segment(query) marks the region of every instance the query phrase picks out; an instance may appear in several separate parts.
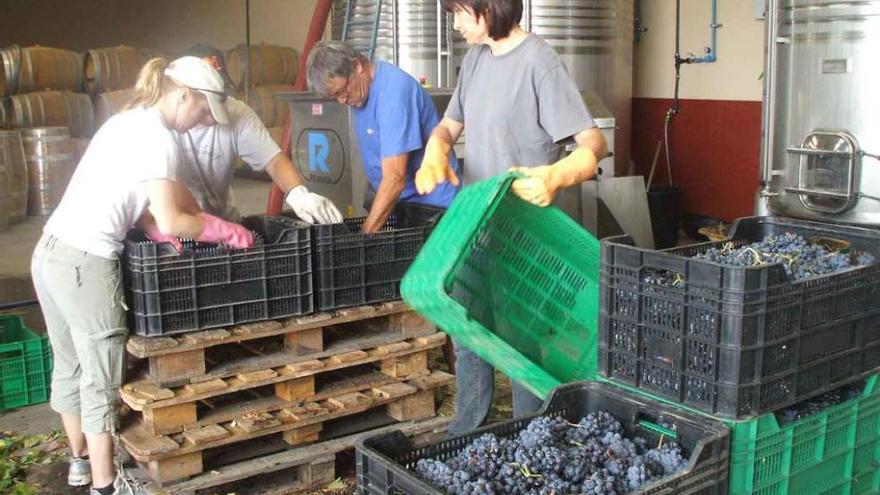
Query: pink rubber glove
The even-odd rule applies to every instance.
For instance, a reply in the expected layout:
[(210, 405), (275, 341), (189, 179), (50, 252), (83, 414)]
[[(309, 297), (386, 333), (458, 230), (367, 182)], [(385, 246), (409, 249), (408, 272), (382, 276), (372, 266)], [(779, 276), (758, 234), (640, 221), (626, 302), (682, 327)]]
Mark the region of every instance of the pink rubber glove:
[(165, 234), (161, 232), (155, 222), (154, 222), (144, 227), (145, 229), (145, 233), (149, 239), (156, 243), (168, 242), (179, 252), (183, 251), (182, 245), (178, 238), (174, 236)]
[(248, 248), (254, 246), (254, 241), (252, 233), (242, 226), (205, 213), (200, 213), (199, 216), (203, 222), (203, 228), (201, 233), (196, 240), (202, 242), (223, 243), (234, 248)]

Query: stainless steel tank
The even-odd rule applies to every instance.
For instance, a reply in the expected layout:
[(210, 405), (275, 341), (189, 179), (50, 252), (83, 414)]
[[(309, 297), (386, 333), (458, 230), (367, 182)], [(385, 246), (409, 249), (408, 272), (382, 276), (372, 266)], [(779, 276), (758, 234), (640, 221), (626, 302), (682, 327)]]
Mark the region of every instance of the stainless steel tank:
[[(396, 65), (417, 79), (424, 79), (427, 84), (434, 87), (442, 86), (446, 79), (445, 64), (441, 64), (438, 57), (446, 50), (445, 24), (447, 16), (440, 14), (440, 28), (438, 32), (438, 4), (437, 0), (351, 0), (353, 5), (353, 21), (374, 21), (376, 8), (380, 1), (382, 6), (374, 60), (384, 60)], [(346, 0), (334, 0), (333, 8), (332, 31), (334, 39), (341, 39), (344, 25)], [(371, 25), (353, 27), (349, 35), (349, 41), (359, 47), (369, 46), (373, 30)]]
[[(559, 55), (580, 90), (594, 92), (608, 105), (616, 122), (615, 145), (615, 167), (617, 176), (627, 170), (629, 161), (633, 71), (633, 33), (634, 11), (633, 2), (618, 0), (523, 0), (524, 9), (521, 27), (540, 36), (552, 46)], [(452, 51), (450, 75), (455, 79), (468, 47), (456, 32), (452, 31), (451, 21), (449, 35)]]
[(876, 51), (880, 46), (880, 1), (841, 2), (834, 0), (771, 0), (768, 12), (762, 154), (762, 189), (759, 194), (773, 214), (816, 220), (872, 226), (880, 225), (880, 118), (876, 110), (880, 105), (880, 73), (876, 61)]

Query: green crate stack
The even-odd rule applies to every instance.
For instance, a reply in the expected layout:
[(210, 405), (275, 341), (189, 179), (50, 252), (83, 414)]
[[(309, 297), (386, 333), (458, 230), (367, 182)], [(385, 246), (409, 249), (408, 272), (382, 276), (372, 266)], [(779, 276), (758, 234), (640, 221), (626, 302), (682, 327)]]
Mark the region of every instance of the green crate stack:
[(871, 375), (861, 396), (780, 427), (775, 414), (769, 413), (747, 421), (728, 421), (732, 434), (731, 448), (730, 493), (772, 495), (795, 494), (821, 494), (856, 495), (880, 493), (880, 390), (879, 375)]
[[(719, 419), (731, 428), (730, 474), (729, 495), (863, 495), (880, 493), (880, 373), (866, 378), (864, 389), (860, 396), (790, 423), (781, 424), (774, 413), (766, 413), (750, 419), (740, 420)], [(673, 404), (707, 417), (715, 417), (666, 398), (650, 394), (641, 389), (624, 385), (602, 378), (602, 381), (666, 404)]]
[(541, 397), (546, 397), (552, 389), (563, 383), (596, 378), (600, 242), (557, 208), (540, 208), (524, 201), (508, 191), (515, 175), (508, 174), (474, 184), (463, 189), (439, 223), (404, 277), (401, 288), (403, 299), (416, 310), (488, 362)]
[(43, 402), (49, 399), (52, 366), (53, 365), (51, 348), (47, 338), (38, 336), (25, 326), (21, 317), (14, 316), (0, 316), (0, 411), (6, 410)]

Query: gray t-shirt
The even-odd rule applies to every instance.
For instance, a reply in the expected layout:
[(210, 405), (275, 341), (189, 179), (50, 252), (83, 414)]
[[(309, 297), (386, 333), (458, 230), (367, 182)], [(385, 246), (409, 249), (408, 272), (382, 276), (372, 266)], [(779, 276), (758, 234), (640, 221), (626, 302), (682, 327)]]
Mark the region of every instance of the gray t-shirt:
[(531, 34), (511, 51), (499, 56), (492, 55), (489, 45), (476, 45), (469, 50), (462, 63), (458, 83), (448, 107), (445, 116), (465, 125), (464, 183), (468, 184), (503, 173), (513, 166), (538, 166), (552, 163), (560, 157), (560, 146), (556, 143), (584, 130), (595, 127), (592, 117), (586, 108), (576, 85), (552, 47), (536, 35)]

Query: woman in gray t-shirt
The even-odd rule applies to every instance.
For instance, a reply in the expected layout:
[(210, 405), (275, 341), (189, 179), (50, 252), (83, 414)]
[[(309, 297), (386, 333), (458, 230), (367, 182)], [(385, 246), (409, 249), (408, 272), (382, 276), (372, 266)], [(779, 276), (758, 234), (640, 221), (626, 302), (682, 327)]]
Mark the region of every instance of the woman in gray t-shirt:
[[(577, 87), (556, 52), (538, 36), (524, 31), (519, 25), (523, 12), (522, 0), (440, 0), (443, 7), (454, 14), (454, 26), (471, 47), (463, 60), (457, 85), (443, 119), (434, 130), (426, 146), (424, 158), (416, 175), (416, 187), (421, 194), (428, 194), (439, 184), (448, 180), (457, 186), (459, 179), (448, 165), (448, 153), (466, 126), (464, 183), (468, 184), (506, 172), (513, 168), (526, 176), (513, 182), (512, 190), (523, 199), (540, 206), (549, 206), (560, 190), (592, 178), (596, 172), (598, 161), (607, 156), (607, 143), (584, 104)], [(450, 433), (460, 433), (480, 426), (488, 414), (494, 387), (493, 368), (466, 348), (456, 345), (457, 368), (456, 419), (449, 427)], [(521, 416), (535, 411), (541, 402), (523, 387), (514, 383), (513, 416)], [(559, 142), (572, 136), (578, 145), (574, 152), (561, 159)]]

